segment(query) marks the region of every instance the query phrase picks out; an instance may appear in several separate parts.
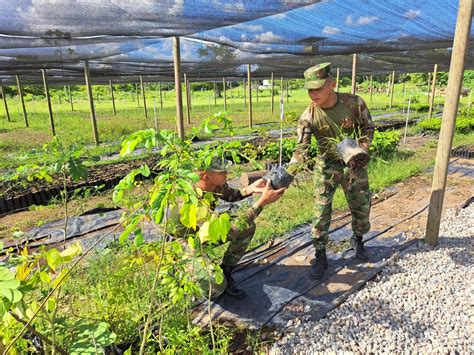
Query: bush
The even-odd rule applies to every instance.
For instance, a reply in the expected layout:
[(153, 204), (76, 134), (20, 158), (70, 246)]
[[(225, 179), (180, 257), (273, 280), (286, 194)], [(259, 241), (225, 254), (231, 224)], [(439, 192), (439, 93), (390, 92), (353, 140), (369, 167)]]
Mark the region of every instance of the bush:
[(373, 156), (383, 158), (388, 158), (392, 156), (396, 153), (397, 149), (398, 142), (400, 141), (400, 136), (399, 132), (395, 131), (389, 131), (383, 132), (375, 131), (374, 138), (370, 148), (370, 152)]
[[(467, 117), (459, 116), (456, 120), (456, 133), (468, 133), (474, 130), (474, 116)], [(433, 118), (427, 119), (419, 122), (417, 126), (424, 131), (433, 132), (439, 132), (441, 127), (441, 118)]]

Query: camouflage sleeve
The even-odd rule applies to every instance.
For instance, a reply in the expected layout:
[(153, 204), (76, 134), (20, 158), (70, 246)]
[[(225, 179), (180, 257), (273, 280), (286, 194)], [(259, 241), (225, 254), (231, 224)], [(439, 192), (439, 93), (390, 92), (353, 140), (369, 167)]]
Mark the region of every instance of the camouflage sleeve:
[(241, 190), (230, 187), (227, 183), (221, 187), (216, 188), (214, 192), (215, 195), (219, 198), (225, 201), (230, 202), (234, 202), (239, 201), (245, 198), (251, 194), (247, 193), (246, 188), (241, 189)]
[(370, 145), (373, 139), (374, 135), (375, 126), (372, 119), (371, 114), (364, 100), (360, 97), (358, 97), (358, 108), (357, 127), (360, 131), (361, 139), (360, 137), (359, 142), (366, 142)]
[(260, 214), (263, 208), (254, 204), (253, 206), (243, 210), (232, 218), (231, 225), (231, 232), (240, 232), (248, 228), (249, 225), (253, 223)]
[(296, 148), (290, 161), (288, 169), (288, 173), (294, 174), (299, 171), (306, 161), (308, 157), (308, 150), (310, 146), (311, 142), (312, 133), (310, 125), (307, 119), (305, 119), (305, 114), (298, 120), (297, 135), (298, 139)]

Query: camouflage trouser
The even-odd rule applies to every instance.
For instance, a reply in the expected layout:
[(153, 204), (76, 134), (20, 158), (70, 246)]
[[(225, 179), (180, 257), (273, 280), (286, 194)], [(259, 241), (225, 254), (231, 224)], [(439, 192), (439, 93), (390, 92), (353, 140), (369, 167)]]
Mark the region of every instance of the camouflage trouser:
[(332, 209), (332, 202), (335, 191), (339, 184), (341, 185), (348, 203), (352, 218), (352, 229), (355, 235), (362, 235), (366, 233), (370, 230), (369, 216), (371, 205), (371, 196), (369, 188), (367, 169), (358, 169), (350, 175), (349, 168), (345, 166), (342, 162), (327, 160), (319, 160), (315, 165), (314, 183), (315, 183), (314, 197), (315, 205), (315, 215), (312, 232), (313, 236), (313, 244), (316, 250), (325, 249), (328, 242), (328, 233), (330, 225)]
[[(228, 236), (229, 245), (222, 262), (223, 265), (232, 267), (236, 265), (242, 257), (251, 241), (256, 229), (256, 225), (252, 222), (247, 228), (240, 230), (233, 228), (229, 231)], [(193, 265), (193, 270), (192, 272), (195, 277), (198, 284), (201, 289), (203, 296), (208, 297), (209, 289), (209, 283), (211, 286), (211, 297), (215, 298), (224, 292), (226, 286), (226, 282), (225, 280), (220, 284), (216, 281), (214, 273), (209, 266), (210, 261), (206, 259), (207, 265), (203, 262), (195, 262)]]

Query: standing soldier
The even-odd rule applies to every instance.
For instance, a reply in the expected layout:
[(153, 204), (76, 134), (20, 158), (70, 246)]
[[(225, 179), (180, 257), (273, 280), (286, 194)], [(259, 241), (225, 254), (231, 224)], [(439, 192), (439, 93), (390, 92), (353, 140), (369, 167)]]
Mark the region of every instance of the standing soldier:
[(312, 101), (299, 119), (297, 131), (298, 137), (298, 146), (290, 162), (289, 172), (295, 173), (301, 169), (308, 157), (307, 152), (314, 134), (318, 145), (318, 156), (314, 169), (315, 193), (315, 216), (312, 229), (313, 239), (313, 244), (316, 250), (316, 260), (310, 272), (315, 279), (321, 279), (327, 266), (326, 247), (328, 240), (328, 234), (331, 218), (333, 197), (339, 183), (342, 187), (352, 215), (352, 226), (353, 234), (350, 240), (352, 246), (355, 250), (356, 257), (363, 261), (368, 260), (363, 243), (363, 235), (370, 230), (369, 216), (371, 201), (368, 179), (367, 167), (358, 167), (352, 170), (343, 163), (336, 150), (337, 143), (345, 136), (353, 136), (364, 150), (368, 151), (374, 134), (374, 127), (369, 110), (362, 98), (356, 95), (334, 92), (335, 83), (331, 77), (331, 63), (322, 63), (307, 69), (304, 74), (305, 80), (305, 86)]

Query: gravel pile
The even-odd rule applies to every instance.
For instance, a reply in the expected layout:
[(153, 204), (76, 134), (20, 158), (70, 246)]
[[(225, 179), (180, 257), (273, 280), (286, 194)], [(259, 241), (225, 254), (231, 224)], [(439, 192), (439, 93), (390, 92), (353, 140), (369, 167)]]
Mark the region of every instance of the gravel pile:
[(299, 318), (288, 322), (293, 325), (285, 329), (280, 340), (272, 348), (271, 354), (313, 354), (319, 352), (351, 352), (398, 353), (403, 352), (444, 353), (474, 354), (474, 206), (473, 204), (457, 213), (450, 210), (442, 222), (439, 244), (435, 249), (420, 242), (399, 255), (394, 255), (380, 274), (364, 288), (351, 296), (339, 307), (317, 322), (302, 322)]

